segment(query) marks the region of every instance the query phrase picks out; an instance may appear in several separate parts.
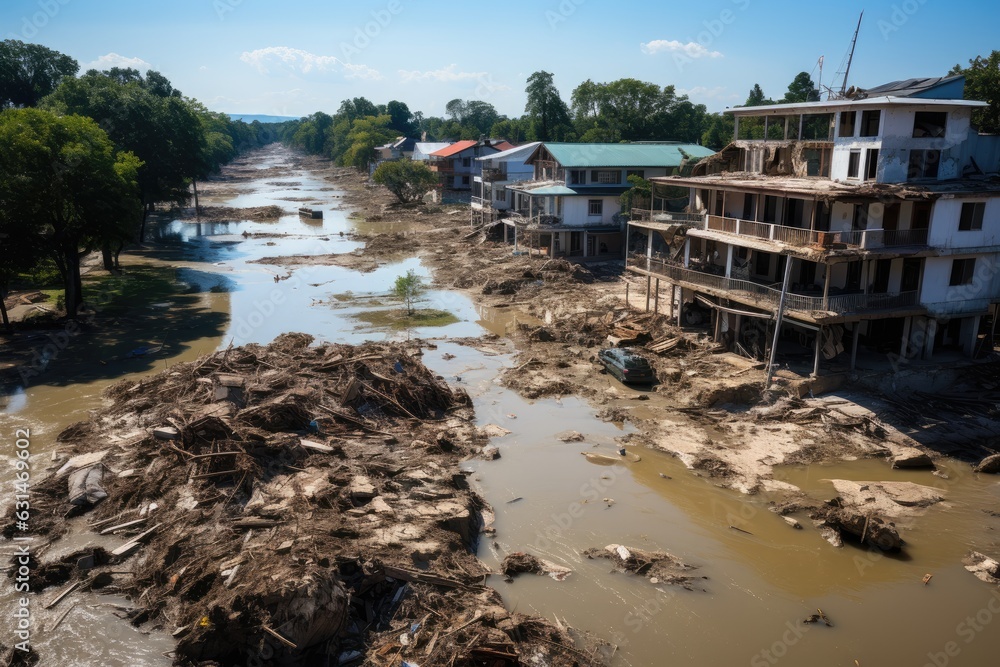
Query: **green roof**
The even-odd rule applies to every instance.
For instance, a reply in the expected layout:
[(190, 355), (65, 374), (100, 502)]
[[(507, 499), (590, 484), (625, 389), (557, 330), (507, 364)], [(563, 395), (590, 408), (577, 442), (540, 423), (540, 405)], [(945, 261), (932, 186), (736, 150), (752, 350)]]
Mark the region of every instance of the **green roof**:
[(698, 159), (712, 155), (716, 152), (701, 145), (669, 142), (660, 143), (626, 144), (592, 143), (547, 143), (543, 145), (563, 167), (570, 168), (578, 167), (587, 168), (609, 167), (616, 168), (669, 167), (679, 167), (684, 159)]

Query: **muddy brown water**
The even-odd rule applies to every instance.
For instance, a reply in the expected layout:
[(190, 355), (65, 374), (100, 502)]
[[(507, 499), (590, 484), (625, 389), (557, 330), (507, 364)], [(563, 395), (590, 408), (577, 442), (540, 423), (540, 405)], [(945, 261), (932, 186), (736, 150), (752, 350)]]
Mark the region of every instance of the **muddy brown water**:
[[(855, 665), (993, 665), (1000, 650), (1000, 592), (966, 573), (959, 561), (968, 548), (995, 549), (1000, 522), (985, 510), (1000, 510), (1000, 484), (995, 477), (976, 477), (962, 463), (945, 464), (946, 480), (924, 472), (891, 471), (883, 462), (865, 461), (779, 470), (776, 476), (822, 498), (834, 495), (828, 479), (907, 480), (939, 487), (947, 500), (916, 521), (898, 521), (907, 544), (904, 555), (886, 555), (849, 545), (838, 550), (826, 543), (803, 515), (804, 530), (794, 531), (766, 508), (767, 497), (742, 497), (688, 471), (673, 457), (631, 444), (627, 459), (610, 466), (594, 465), (582, 453), (593, 452), (616, 456), (617, 440), (629, 427), (598, 421), (593, 408), (575, 397), (527, 401), (494, 382), (502, 368), (513, 364), (509, 348), (459, 345), (448, 339), (504, 332), (513, 320), (532, 321), (514, 309), (477, 309), (465, 295), (444, 291), (428, 292), (429, 306), (454, 312), (461, 321), (443, 328), (390, 332), (366, 328), (351, 316), (383, 297), (395, 277), (409, 269), (428, 275), (415, 257), (365, 275), (335, 266), (286, 268), (249, 263), (262, 256), (348, 252), (358, 245), (338, 234), (355, 229), (325, 180), (305, 170), (289, 168), (286, 178), (267, 177), (238, 185), (239, 194), (209, 202), (233, 206), (283, 205), (290, 211), (278, 221), (197, 224), (169, 221), (156, 229), (157, 246), (140, 260), (175, 267), (179, 297), (209, 324), (192, 329), (155, 327), (134, 332), (134, 340), (107, 341), (95, 335), (74, 342), (73, 352), (55, 356), (39, 380), (0, 403), (0, 437), (4, 438), (3, 501), (11, 501), (13, 459), (10, 455), (15, 428), (31, 428), (34, 475), (48, 467), (55, 434), (100, 404), (100, 391), (124, 375), (152, 373), (233, 343), (266, 342), (283, 331), (305, 331), (320, 339), (355, 342), (367, 339), (417, 337), (434, 341), (424, 354), (425, 364), (473, 397), (480, 425), (497, 424), (512, 432), (494, 441), (502, 453), (500, 460), (464, 462), (473, 483), (496, 510), (496, 536), (483, 538), (478, 555), (494, 567), (510, 551), (525, 550), (574, 570), (565, 581), (523, 575), (511, 583), (491, 577), (511, 609), (538, 614), (592, 632), (616, 644), (615, 665)], [(112, 613), (129, 602), (108, 597), (75, 594), (49, 612), (40, 608), (56, 591), (48, 590), (32, 600), (32, 641), (48, 665), (157, 666), (170, 664), (171, 637), (163, 633), (142, 634)], [(675, 590), (611, 571), (608, 561), (582, 558), (582, 550), (614, 543), (668, 551), (697, 567), (702, 591)], [(294, 212), (293, 196), (325, 203), (323, 226), (303, 223)], [(122, 351), (160, 340), (165, 349), (150, 357), (122, 358)], [(260, 153), (259, 167), (290, 166), (283, 148)], [(58, 547), (60, 554), (95, 542), (83, 530)], [(3, 586), (0, 607), (13, 613), (17, 597), (9, 580)], [(801, 623), (819, 607), (834, 627)], [(560, 442), (555, 434), (572, 429), (584, 434), (584, 442)], [(3, 643), (13, 642), (12, 617), (4, 612)], [(55, 632), (45, 630), (73, 602), (77, 604)], [(243, 238), (242, 233), (288, 233), (288, 238)], [(9, 555), (14, 545), (3, 542), (0, 550)], [(927, 586), (920, 582), (925, 573), (935, 575)]]

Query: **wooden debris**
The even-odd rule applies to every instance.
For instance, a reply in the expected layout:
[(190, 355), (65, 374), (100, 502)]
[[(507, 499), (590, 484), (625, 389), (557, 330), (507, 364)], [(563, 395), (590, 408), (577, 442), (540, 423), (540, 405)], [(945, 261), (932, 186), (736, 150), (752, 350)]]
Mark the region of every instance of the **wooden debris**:
[(43, 605), (43, 609), (49, 609), (54, 607), (68, 595), (82, 584), (79, 580), (71, 584), (66, 588), (51, 601)]

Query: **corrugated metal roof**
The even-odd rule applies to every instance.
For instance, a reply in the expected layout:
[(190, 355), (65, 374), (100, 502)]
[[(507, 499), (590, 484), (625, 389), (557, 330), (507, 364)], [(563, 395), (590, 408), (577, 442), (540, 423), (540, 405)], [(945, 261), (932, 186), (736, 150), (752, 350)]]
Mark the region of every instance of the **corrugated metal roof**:
[(533, 142), (521, 146), (515, 147), (490, 155), (476, 158), (477, 161), (499, 160), (504, 161), (513, 161), (519, 159), (526, 160), (542, 142)]
[(464, 140), (456, 142), (445, 147), (430, 154), (435, 157), (450, 157), (462, 151), (475, 146), (478, 142), (474, 140)]
[(588, 168), (605, 167), (623, 168), (660, 167), (679, 167), (685, 158), (692, 159), (705, 157), (715, 154), (713, 150), (695, 144), (673, 143), (640, 144), (572, 143), (544, 143), (545, 147), (562, 166), (567, 168), (578, 167)]
[(514, 144), (512, 144), (506, 141), (502, 141), (491, 145), (492, 147), (499, 151), (505, 151), (514, 148)]

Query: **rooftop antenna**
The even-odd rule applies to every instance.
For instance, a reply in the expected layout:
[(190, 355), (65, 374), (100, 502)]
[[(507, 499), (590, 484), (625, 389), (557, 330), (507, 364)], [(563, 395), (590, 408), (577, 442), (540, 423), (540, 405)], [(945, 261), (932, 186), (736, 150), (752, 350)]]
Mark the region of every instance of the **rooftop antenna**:
[(863, 10), (862, 10), (852, 41), (852, 43), (848, 59), (843, 81), (840, 92), (840, 97), (843, 98), (847, 90), (848, 78), (852, 62), (856, 44), (863, 16)]

